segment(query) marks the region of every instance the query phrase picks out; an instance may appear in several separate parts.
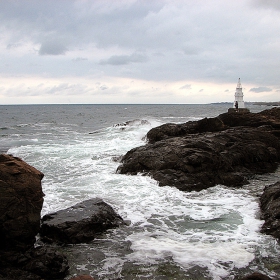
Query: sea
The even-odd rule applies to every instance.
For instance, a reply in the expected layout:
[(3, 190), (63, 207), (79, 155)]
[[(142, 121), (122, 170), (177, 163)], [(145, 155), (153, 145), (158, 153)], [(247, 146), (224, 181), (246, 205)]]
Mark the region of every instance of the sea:
[[(257, 271), (276, 279), (280, 279), (280, 246), (273, 237), (260, 233), (260, 229), (264, 221), (260, 219), (259, 198), (265, 186), (280, 181), (280, 169), (270, 174), (259, 175), (251, 179), (249, 183), (241, 188), (230, 188), (222, 185), (218, 185), (199, 192), (183, 192), (171, 186), (160, 187), (156, 181), (148, 176), (139, 175), (123, 175), (116, 172), (121, 157), (131, 149), (146, 144), (146, 134), (151, 128), (167, 123), (182, 123), (217, 116), (233, 105), (220, 103), (200, 105), (127, 105), (0, 105), (0, 151), (22, 158), (26, 162), (44, 173), (42, 185), (45, 196), (41, 215), (67, 208), (81, 201), (96, 197), (101, 198), (126, 220), (128, 225), (109, 230), (88, 243), (60, 246), (52, 245), (68, 257), (70, 269), (69, 274), (65, 279), (84, 274), (90, 275), (96, 280), (122, 279), (126, 280), (141, 279), (216, 279), (237, 279), (243, 276)], [(271, 107), (249, 104), (250, 112), (258, 112)], [(41, 245), (39, 237), (37, 243)]]

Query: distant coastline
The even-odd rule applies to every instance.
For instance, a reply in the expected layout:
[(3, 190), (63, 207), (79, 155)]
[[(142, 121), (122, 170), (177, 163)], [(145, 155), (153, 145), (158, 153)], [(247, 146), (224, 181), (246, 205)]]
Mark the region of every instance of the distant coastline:
[[(280, 101), (276, 102), (247, 102), (245, 101), (246, 104), (257, 105), (273, 106), (280, 106)], [(231, 104), (234, 102), (216, 102), (214, 103), (210, 103), (213, 104)]]
[(255, 105), (259, 105), (274, 106), (280, 106), (280, 101), (276, 102), (250, 102), (251, 104)]

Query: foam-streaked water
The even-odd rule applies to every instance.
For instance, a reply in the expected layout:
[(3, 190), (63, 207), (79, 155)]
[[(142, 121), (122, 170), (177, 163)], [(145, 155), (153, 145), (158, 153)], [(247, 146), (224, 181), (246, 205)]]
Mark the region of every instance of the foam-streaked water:
[[(200, 192), (185, 193), (170, 187), (159, 187), (153, 179), (139, 175), (133, 176), (116, 174), (119, 163), (115, 160), (132, 148), (145, 144), (144, 136), (151, 128), (166, 122), (184, 122), (217, 115), (228, 110), (226, 105), (46, 105), (29, 106), (0, 106), (1, 119), (0, 150), (8, 149), (8, 153), (18, 156), (44, 173), (43, 186), (45, 198), (42, 214), (65, 208), (83, 200), (94, 197), (100, 197), (112, 206), (123, 218), (132, 221), (130, 226), (112, 230), (90, 243), (64, 247), (62, 250), (68, 255), (71, 267), (70, 274), (90, 274), (97, 279), (115, 279), (119, 277), (123, 279), (232, 279), (236, 276), (255, 271), (262, 271), (273, 277), (278, 274), (270, 269), (270, 265), (278, 262), (279, 247), (272, 237), (260, 234), (259, 230), (263, 222), (259, 218), (258, 197), (264, 186), (279, 180), (280, 170), (273, 174), (260, 176), (241, 189), (232, 189), (219, 185)], [(136, 120), (125, 126), (113, 126), (130, 120)], [(260, 107), (251, 107), (251, 111), (261, 111)]]

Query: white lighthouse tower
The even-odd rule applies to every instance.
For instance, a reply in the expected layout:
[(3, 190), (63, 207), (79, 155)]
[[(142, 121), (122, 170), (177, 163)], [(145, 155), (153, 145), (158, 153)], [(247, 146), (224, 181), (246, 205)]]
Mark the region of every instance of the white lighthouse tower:
[(244, 102), (243, 99), (243, 95), (242, 88), (240, 80), (240, 79), (239, 77), (238, 81), (235, 94), (235, 100), (233, 106), (233, 107), (237, 109), (241, 108), (245, 108)]
[(241, 112), (246, 113), (244, 112), (249, 112), (249, 109), (245, 108), (245, 105), (243, 99), (243, 95), (241, 83), (239, 77), (235, 93), (235, 99), (233, 104), (233, 108), (229, 108), (228, 112)]

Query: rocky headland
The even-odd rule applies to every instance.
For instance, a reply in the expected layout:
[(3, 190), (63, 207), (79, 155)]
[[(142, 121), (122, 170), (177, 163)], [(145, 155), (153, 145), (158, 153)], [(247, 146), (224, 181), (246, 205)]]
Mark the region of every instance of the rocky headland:
[(280, 108), (274, 108), (258, 113), (225, 113), (213, 118), (207, 118), (197, 121), (192, 121), (182, 124), (167, 124), (151, 129), (147, 135), (147, 144), (130, 150), (122, 159), (117, 172), (124, 174), (135, 174), (140, 173), (151, 176), (158, 181), (160, 186), (167, 185), (176, 187), (183, 191), (198, 191), (221, 183), (226, 186), (239, 187), (247, 183), (253, 175), (276, 171), (280, 158)]

